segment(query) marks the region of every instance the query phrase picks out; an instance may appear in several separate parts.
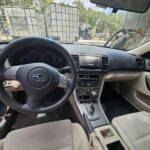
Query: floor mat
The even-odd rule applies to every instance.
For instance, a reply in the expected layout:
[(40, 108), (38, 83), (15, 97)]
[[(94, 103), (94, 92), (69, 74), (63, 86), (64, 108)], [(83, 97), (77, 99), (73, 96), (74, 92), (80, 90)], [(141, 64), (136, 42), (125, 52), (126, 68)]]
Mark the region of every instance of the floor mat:
[(57, 113), (53, 113), (51, 116), (50, 114), (39, 118), (38, 119), (36, 114), (30, 115), (23, 114), (19, 113), (16, 119), (16, 121), (13, 128), (14, 130), (22, 128), (27, 127), (34, 125), (40, 124), (48, 122), (56, 121), (60, 119)]
[(111, 120), (115, 117), (131, 113), (138, 112), (138, 109), (136, 108), (130, 103), (119, 94), (117, 92), (113, 91), (113, 89), (111, 87), (107, 86), (105, 86), (103, 91), (101, 99), (101, 103), (105, 113), (111, 123)]
[(61, 108), (56, 111), (46, 114), (46, 116), (42, 116), (38, 117), (37, 116), (36, 114), (28, 115), (30, 114), (24, 114), (18, 113), (18, 115), (16, 119), (15, 123), (13, 127), (13, 130), (20, 129), (22, 128), (31, 126), (44, 123), (49, 122), (57, 121), (60, 120), (69, 119), (73, 122), (78, 122), (78, 121), (72, 109), (70, 104), (68, 103), (70, 102), (67, 103)]

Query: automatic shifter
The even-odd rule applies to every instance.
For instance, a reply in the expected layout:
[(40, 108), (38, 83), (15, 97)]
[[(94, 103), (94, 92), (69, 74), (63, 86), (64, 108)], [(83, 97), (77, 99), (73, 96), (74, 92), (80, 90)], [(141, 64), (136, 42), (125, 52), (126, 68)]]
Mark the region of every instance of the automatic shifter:
[(99, 114), (95, 111), (97, 111), (96, 108), (97, 110), (96, 105), (95, 103), (86, 103), (88, 104), (84, 104), (87, 111), (87, 113), (88, 119), (92, 121), (100, 119), (99, 118)]
[(92, 117), (94, 115), (95, 109), (93, 105), (93, 102), (90, 107), (90, 113)]

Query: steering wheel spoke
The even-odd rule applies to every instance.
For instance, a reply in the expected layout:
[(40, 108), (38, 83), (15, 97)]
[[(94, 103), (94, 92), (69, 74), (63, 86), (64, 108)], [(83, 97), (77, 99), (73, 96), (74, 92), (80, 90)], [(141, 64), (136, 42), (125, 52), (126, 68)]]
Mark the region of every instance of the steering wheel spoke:
[(62, 74), (59, 73), (59, 76), (60, 78), (58, 87), (62, 88), (67, 89), (69, 88), (71, 84), (71, 80)]
[(0, 74), (1, 74), (0, 78), (1, 76), (1, 79), (6, 80), (17, 80), (17, 72), (21, 66), (13, 66), (2, 70)]

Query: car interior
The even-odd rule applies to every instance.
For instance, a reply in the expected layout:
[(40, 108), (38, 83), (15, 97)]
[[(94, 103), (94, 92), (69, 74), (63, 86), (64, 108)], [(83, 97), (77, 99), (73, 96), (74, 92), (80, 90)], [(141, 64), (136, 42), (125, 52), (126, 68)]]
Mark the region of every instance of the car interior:
[[(109, 45), (114, 36), (110, 37), (104, 46), (88, 44), (70, 43), (59, 42), (48, 37), (30, 36), (31, 37), (16, 38), (9, 42), (0, 43), (0, 135), (0, 150), (150, 150), (150, 58), (150, 42), (148, 41), (132, 49), (128, 50), (118, 49), (117, 46), (121, 46), (121, 42)], [(148, 9), (150, 5), (150, 0), (127, 0), (127, 4), (122, 0), (118, 1), (116, 0), (91, 0), (91, 4), (93, 3), (102, 7), (111, 7), (114, 14), (119, 10), (145, 13)]]

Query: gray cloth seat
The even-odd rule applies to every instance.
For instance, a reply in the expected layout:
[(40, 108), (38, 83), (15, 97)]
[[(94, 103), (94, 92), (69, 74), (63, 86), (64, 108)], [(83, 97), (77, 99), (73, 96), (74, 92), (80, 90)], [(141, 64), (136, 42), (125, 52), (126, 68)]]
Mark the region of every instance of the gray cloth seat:
[(80, 125), (76, 123), (72, 123), (68, 120), (62, 120), (64, 121), (60, 121), (42, 124), (13, 131), (9, 133), (5, 139), (0, 141), (0, 150), (89, 150), (89, 143), (86, 135), (83, 129)]
[(144, 112), (145, 111), (131, 114), (118, 117), (114, 118), (112, 121), (112, 125), (116, 130), (128, 148), (128, 149), (133, 150), (150, 150), (150, 113)]

